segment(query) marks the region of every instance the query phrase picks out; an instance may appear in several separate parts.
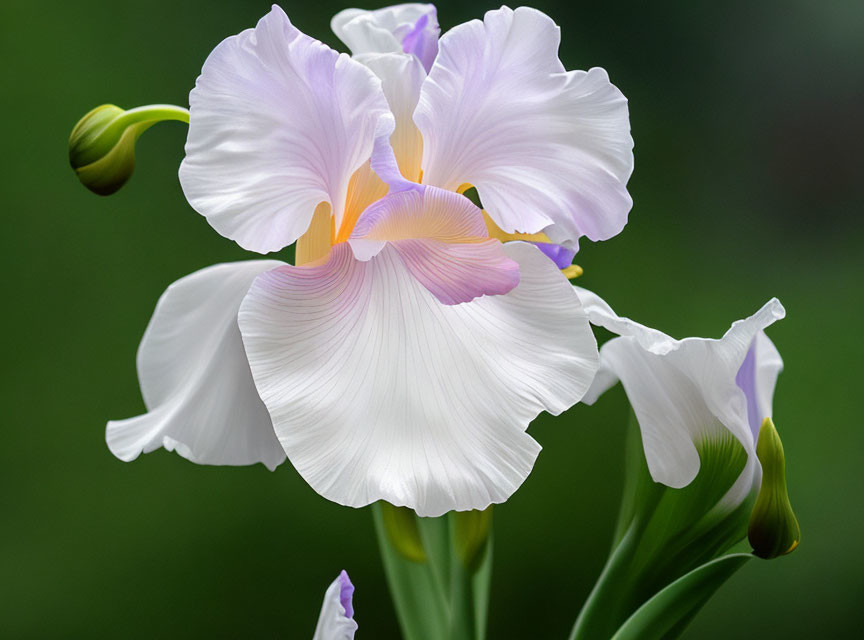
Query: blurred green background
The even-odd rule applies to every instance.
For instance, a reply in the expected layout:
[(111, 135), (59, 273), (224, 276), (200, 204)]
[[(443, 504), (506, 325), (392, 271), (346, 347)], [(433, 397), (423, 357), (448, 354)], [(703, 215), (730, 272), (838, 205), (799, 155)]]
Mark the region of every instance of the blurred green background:
[[(4, 0), (0, 8), (2, 158), (4, 382), (0, 390), (6, 417), (0, 459), (0, 636), (10, 638), (311, 637), (324, 589), (342, 567), (348, 569), (357, 587), (355, 602), (362, 639), (398, 637), (368, 513), (327, 503), (311, 491), (287, 463), (278, 469), (200, 467), (160, 450), (127, 465), (113, 458), (104, 444), (104, 422), (143, 411), (135, 374), (135, 349), (159, 295), (172, 281), (206, 265), (251, 257), (212, 230), (185, 202), (177, 178), (186, 127), (175, 123), (157, 126), (139, 143), (138, 170), (129, 185), (113, 198), (98, 198), (81, 187), (66, 162), (67, 136), (79, 116), (107, 101), (128, 107), (161, 101), (183, 105), (207, 54), (221, 39), (254, 24), (268, 9), (267, 1), (153, 0), (141, 3)], [(600, 245), (583, 244), (581, 285), (597, 290), (621, 312), (677, 336), (716, 336), (776, 294), (789, 315), (769, 331), (787, 363), (775, 399), (775, 419), (786, 446), (790, 492), (804, 532), (800, 549), (786, 559), (748, 564), (708, 605), (685, 636), (689, 638), (858, 638), (864, 584), (863, 433), (857, 402), (864, 356), (861, 157), (864, 121), (864, 4), (851, 1), (737, 0), (693, 3), (535, 2), (563, 27), (562, 59), (568, 68), (604, 67), (630, 100), (637, 167), (629, 186), (636, 202), (624, 234)], [(619, 386), (594, 408), (578, 406), (558, 420), (540, 417), (530, 430), (545, 448), (524, 488), (496, 511), (496, 544), (490, 638), (564, 638), (604, 561), (620, 490), (626, 399)], [(282, 5), (299, 28), (341, 49), (329, 29), (329, 17), (347, 4), (324, 0)], [(440, 2), (439, 17), (444, 29), (496, 7), (495, 2)]]

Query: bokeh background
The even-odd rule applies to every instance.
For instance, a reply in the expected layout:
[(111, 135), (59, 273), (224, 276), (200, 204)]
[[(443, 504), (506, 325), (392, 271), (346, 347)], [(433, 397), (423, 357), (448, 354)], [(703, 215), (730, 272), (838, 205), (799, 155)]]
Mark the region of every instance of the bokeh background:
[[(2, 234), (3, 433), (0, 461), (0, 636), (11, 638), (310, 638), (325, 586), (345, 567), (355, 581), (360, 638), (398, 638), (367, 510), (345, 509), (316, 496), (287, 463), (278, 469), (200, 467), (160, 450), (127, 465), (112, 458), (104, 444), (104, 422), (143, 411), (134, 368), (135, 350), (158, 296), (171, 281), (207, 265), (250, 257), (216, 233), (184, 201), (177, 177), (186, 128), (176, 122), (155, 127), (139, 144), (137, 174), (116, 197), (98, 198), (79, 186), (65, 159), (68, 134), (78, 118), (95, 105), (110, 101), (125, 107), (161, 101), (183, 105), (207, 54), (221, 39), (254, 24), (269, 8), (264, 0), (150, 0), (146, 3), (4, 0), (0, 5)], [(864, 4), (850, 1), (775, 0), (679, 3), (535, 1), (563, 27), (561, 57), (568, 68), (604, 67), (630, 100), (636, 158), (631, 221), (621, 236), (596, 246), (586, 242), (577, 261), (587, 270), (580, 284), (601, 292), (620, 312), (676, 335), (718, 336), (773, 295), (785, 302), (789, 317), (769, 330), (787, 363), (775, 399), (775, 420), (785, 442), (791, 496), (804, 532), (798, 552), (775, 562), (751, 562), (712, 600), (685, 635), (689, 638), (858, 638), (864, 589), (861, 388), (864, 357), (861, 156), (864, 120)], [(524, 488), (496, 511), (496, 549), (489, 638), (564, 638), (604, 561), (620, 490), (626, 399), (619, 387), (593, 408), (578, 406), (559, 419), (539, 418), (530, 430), (545, 448)], [(286, 2), (283, 6), (298, 27), (339, 49), (328, 23), (344, 2)], [(439, 2), (442, 28), (482, 15), (493, 2)]]

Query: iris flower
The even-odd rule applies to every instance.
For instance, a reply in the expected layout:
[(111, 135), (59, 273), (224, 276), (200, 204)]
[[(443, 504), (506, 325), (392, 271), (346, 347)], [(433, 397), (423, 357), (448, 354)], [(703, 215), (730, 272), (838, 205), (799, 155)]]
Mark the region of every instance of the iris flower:
[[(381, 499), (431, 517), (452, 510), (480, 509), (507, 499), (527, 477), (541, 448), (525, 429), (541, 411), (559, 414), (583, 398), (598, 367), (597, 347), (577, 294), (552, 259), (573, 253), (581, 236), (600, 241), (622, 230), (631, 202), (625, 187), (633, 162), (626, 101), (601, 69), (567, 72), (558, 57), (559, 29), (550, 18), (531, 8), (503, 8), (456, 27), (439, 39), (434, 6), (403, 5), (372, 12), (350, 10), (335, 17), (332, 25), (356, 55), (341, 54), (298, 31), (277, 5), (253, 28), (222, 41), (209, 56), (190, 96), (190, 128), (179, 179), (189, 203), (222, 235), (257, 253), (276, 252), (296, 242), (296, 265), (262, 259), (210, 267), (177, 281), (161, 297), (138, 352), (138, 371), (147, 414), (107, 425), (107, 441), (114, 454), (125, 461), (161, 446), (201, 464), (264, 464), (272, 470), (287, 457), (305, 480), (325, 498), (356, 508)], [(477, 189), (484, 211), (462, 194), (471, 185)]]
[(617, 315), (605, 301), (585, 289), (577, 289), (592, 323), (619, 335), (601, 348), (601, 365), (592, 387), (584, 400), (590, 404), (620, 379), (639, 423), (649, 473), (655, 481), (674, 488), (686, 487), (697, 477), (701, 463), (698, 447), (707, 441), (715, 441), (730, 436), (740, 443), (747, 455), (747, 464), (723, 499), (722, 506), (733, 509), (761, 486), (761, 468), (756, 448), (763, 420), (772, 417), (772, 402), (778, 376), (783, 366), (780, 354), (763, 330), (786, 315), (779, 300), (772, 299), (753, 315), (737, 322), (719, 339), (688, 338), (676, 340), (661, 332)]

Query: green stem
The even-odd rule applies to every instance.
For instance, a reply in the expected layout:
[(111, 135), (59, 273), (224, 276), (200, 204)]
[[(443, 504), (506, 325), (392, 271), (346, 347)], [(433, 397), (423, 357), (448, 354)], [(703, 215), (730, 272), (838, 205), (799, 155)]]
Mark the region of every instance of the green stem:
[(188, 124), (190, 120), (189, 110), (175, 105), (158, 104), (138, 107), (128, 110), (111, 122), (106, 129), (106, 133), (112, 133), (116, 135), (127, 127), (134, 124), (147, 123), (153, 124), (163, 121), (178, 121)]
[(141, 134), (152, 126), (163, 121), (178, 121), (188, 124), (190, 120), (188, 109), (172, 105), (160, 104), (137, 107), (127, 110), (112, 120), (98, 135), (93, 144), (94, 149), (99, 149), (107, 145), (113, 146), (115, 140), (119, 139), (127, 129), (133, 128), (136, 141)]
[(449, 517), (451, 545), (451, 586), (450, 590), (451, 612), (451, 632), (449, 637), (453, 640), (483, 640), (485, 636), (491, 575), (492, 553), (491, 519), (492, 513), (491, 507), (484, 511), (452, 512)]
[(188, 109), (172, 105), (159, 104), (139, 107), (128, 110), (124, 110), (113, 105), (103, 105), (92, 110), (77, 123), (70, 136), (70, 160), (74, 168), (78, 169), (102, 159), (117, 146), (119, 141), (131, 132), (133, 143), (145, 130), (162, 121), (177, 121), (189, 124), (190, 118)]
[(375, 527), (385, 572), (399, 623), (405, 640), (446, 640), (450, 616), (447, 595), (443, 592), (429, 565), (429, 559), (423, 548), (413, 511), (380, 502), (372, 505)]
[(384, 567), (397, 615), (405, 640), (481, 640), (485, 639), (492, 557), (491, 530), (491, 508), (485, 511), (453, 512), (439, 518), (419, 518), (411, 510), (379, 502), (372, 507)]

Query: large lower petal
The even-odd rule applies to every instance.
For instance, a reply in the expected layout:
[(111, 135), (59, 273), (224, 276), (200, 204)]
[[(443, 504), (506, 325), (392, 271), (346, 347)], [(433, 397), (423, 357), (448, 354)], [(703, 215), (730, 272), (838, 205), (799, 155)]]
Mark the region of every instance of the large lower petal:
[[(675, 488), (687, 486), (698, 474), (700, 463), (697, 447), (704, 439), (717, 437), (729, 433), (736, 438), (750, 455), (746, 473), (758, 479), (758, 462), (755, 455), (755, 442), (750, 426), (747, 397), (736, 380), (751, 346), (765, 328), (785, 315), (782, 305), (774, 298), (749, 318), (735, 322), (721, 339), (688, 338), (676, 340), (661, 332), (618, 315), (601, 299), (590, 291), (576, 288), (592, 323), (601, 326), (621, 336), (606, 343), (601, 350), (601, 371), (585, 399), (592, 401), (620, 378), (639, 422), (648, 466), (654, 480)], [(750, 486), (745, 481), (735, 491), (749, 492)]]
[(280, 441), (295, 467), (317, 492), (338, 503), (359, 507), (381, 499), (415, 509), (421, 516), (436, 516), (450, 510), (480, 509), (507, 499), (526, 478), (541, 447), (524, 430), (543, 409), (557, 415), (578, 401), (587, 389), (597, 367), (596, 344), (576, 294), (554, 265), (533, 246), (515, 242), (504, 250), (520, 267), (521, 283), (507, 295), (483, 297), (466, 304), (444, 306), (408, 272), (395, 250), (388, 246), (369, 262), (357, 261), (346, 244), (334, 246), (328, 263), (308, 268), (282, 267), (259, 276), (241, 307), (239, 322), (256, 385), (271, 414)]
[(198, 464), (227, 465), (245, 465), (260, 462), (272, 470), (284, 460), (285, 455), (275, 435), (270, 417), (255, 388), (237, 324), (238, 309), (252, 282), (261, 273), (280, 266), (285, 263), (263, 260), (218, 265), (196, 272), (172, 284), (161, 297), (139, 348), (137, 362), (139, 380), (147, 412), (137, 417), (107, 423), (106, 439), (111, 452), (122, 460), (129, 461), (163, 446)]
[(298, 31), (276, 5), (255, 27), (223, 41), (210, 54), (190, 96), (190, 126), (180, 178), (187, 199), (221, 234), (238, 242), (243, 248), (264, 253), (280, 249), (294, 242), (305, 232), (319, 203), (329, 202), (338, 229), (342, 219), (351, 176), (370, 158), (374, 138), (384, 120), (392, 119), (378, 79), (369, 69)]
[(595, 241), (609, 238), (623, 229), (632, 203), (625, 186), (634, 166), (626, 98), (610, 83), (603, 69), (566, 72), (558, 57), (559, 29), (549, 17), (532, 8), (504, 8), (486, 13), (484, 21), (470, 21), (447, 32), (440, 41), (440, 51), (423, 87), (414, 118), (423, 136), (423, 182), (454, 190), (467, 183), (476, 186), (485, 209), (504, 231), (535, 233), (553, 225), (557, 243), (573, 245), (582, 234)]

